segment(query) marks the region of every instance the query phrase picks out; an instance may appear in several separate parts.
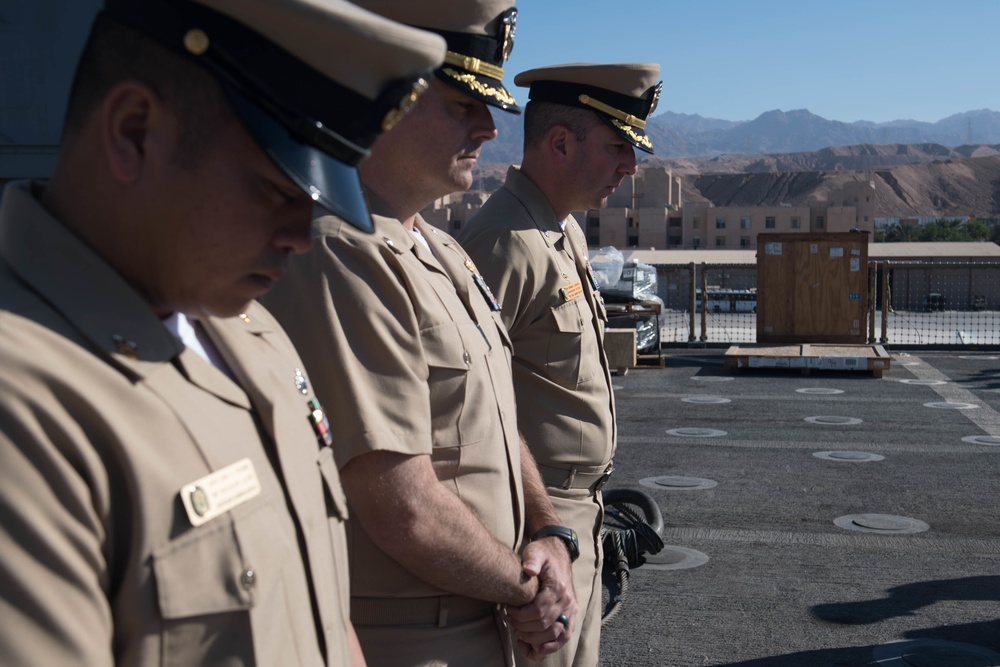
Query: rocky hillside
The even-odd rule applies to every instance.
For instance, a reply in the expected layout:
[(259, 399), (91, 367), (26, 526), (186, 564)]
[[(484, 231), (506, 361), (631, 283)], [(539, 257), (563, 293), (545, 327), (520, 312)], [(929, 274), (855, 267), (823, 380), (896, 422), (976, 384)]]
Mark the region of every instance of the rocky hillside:
[[(664, 159), (656, 157), (642, 158), (643, 165), (668, 167), (683, 180), (683, 197), (686, 202), (709, 201), (717, 206), (792, 205), (806, 204), (810, 199), (828, 200), (831, 194), (849, 180), (872, 180), (876, 185), (876, 217), (945, 216), (972, 216), (987, 218), (1000, 216), (1000, 145), (974, 145), (951, 148), (939, 144), (883, 145), (860, 145), (826, 148), (813, 152), (782, 154), (730, 154), (713, 157)], [(491, 191), (500, 185), (507, 165), (481, 165), (476, 189)]]

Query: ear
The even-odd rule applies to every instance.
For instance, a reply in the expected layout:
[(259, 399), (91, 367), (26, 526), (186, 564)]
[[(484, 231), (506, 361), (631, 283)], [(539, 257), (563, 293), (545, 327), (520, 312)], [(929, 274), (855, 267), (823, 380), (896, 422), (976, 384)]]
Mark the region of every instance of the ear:
[(561, 162), (567, 159), (570, 148), (569, 144), (572, 137), (569, 131), (565, 126), (560, 125), (556, 125), (550, 128), (546, 136), (545, 146), (550, 155), (556, 160)]
[(105, 97), (101, 107), (101, 141), (111, 172), (116, 180), (123, 184), (135, 184), (142, 175), (151, 151), (151, 142), (162, 140), (165, 128), (166, 113), (162, 101), (147, 85), (136, 81), (126, 81), (115, 85)]

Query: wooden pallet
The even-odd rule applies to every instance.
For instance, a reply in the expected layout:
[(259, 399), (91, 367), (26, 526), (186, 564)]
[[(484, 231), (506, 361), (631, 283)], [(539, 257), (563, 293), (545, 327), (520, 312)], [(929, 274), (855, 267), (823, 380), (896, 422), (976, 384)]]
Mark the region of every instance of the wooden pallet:
[(803, 375), (807, 376), (814, 370), (855, 371), (870, 372), (876, 378), (881, 378), (884, 371), (890, 370), (890, 356), (881, 345), (844, 345), (811, 343), (810, 344), (732, 347), (726, 352), (725, 363), (734, 373), (746, 369), (801, 369)]

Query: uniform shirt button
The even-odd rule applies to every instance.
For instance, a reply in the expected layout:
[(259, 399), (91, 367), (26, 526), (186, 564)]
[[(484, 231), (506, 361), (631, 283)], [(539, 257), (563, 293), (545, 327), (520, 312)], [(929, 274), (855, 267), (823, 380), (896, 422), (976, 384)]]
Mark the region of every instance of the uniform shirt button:
[(463, 359), (464, 361), (467, 365), (471, 364), (471, 357), (467, 350), (465, 351), (463, 355)]
[(252, 589), (256, 583), (257, 575), (254, 569), (248, 567), (243, 573), (241, 577), (241, 582), (246, 589)]

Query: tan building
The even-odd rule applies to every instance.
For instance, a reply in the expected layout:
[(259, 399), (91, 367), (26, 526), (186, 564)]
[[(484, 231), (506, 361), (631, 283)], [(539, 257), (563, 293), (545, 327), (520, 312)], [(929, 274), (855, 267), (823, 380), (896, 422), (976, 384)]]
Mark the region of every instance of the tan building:
[[(584, 227), (591, 247), (613, 246), (620, 249), (640, 248), (660, 250), (683, 249), (756, 249), (756, 234), (763, 232), (797, 233), (822, 232), (846, 232), (856, 228), (874, 234), (874, 183), (867, 181), (850, 181), (828, 201), (811, 200), (807, 205), (787, 205), (751, 207), (716, 207), (709, 203), (683, 203), (680, 177), (674, 176), (669, 168), (644, 167), (633, 177), (627, 177), (609, 199), (605, 208), (575, 215)], [(431, 224), (454, 235), (482, 204), (489, 193), (469, 192), (440, 199), (422, 213)]]

